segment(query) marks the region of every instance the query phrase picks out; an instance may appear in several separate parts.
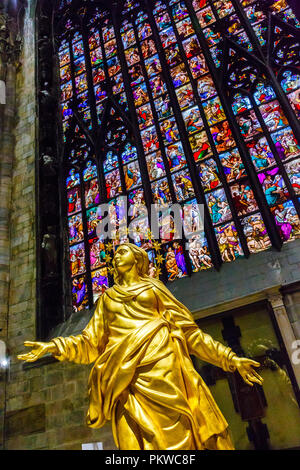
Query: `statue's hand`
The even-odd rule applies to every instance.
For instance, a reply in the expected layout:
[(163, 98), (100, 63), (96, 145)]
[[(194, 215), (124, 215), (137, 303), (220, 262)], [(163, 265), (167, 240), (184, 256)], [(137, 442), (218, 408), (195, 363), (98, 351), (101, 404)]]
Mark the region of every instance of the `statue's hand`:
[(48, 343), (42, 342), (35, 342), (27, 341), (23, 343), (27, 347), (31, 347), (32, 349), (29, 353), (23, 354), (17, 356), (19, 360), (21, 360), (29, 362), (33, 362), (37, 360), (43, 356), (48, 353), (54, 353), (58, 352), (56, 347), (54, 343), (52, 342)]
[(257, 362), (247, 358), (235, 357), (234, 360), (237, 369), (240, 374), (245, 382), (249, 385), (252, 386), (256, 383), (260, 385), (262, 385), (263, 381), (263, 378), (252, 368), (255, 367), (259, 367), (260, 363)]

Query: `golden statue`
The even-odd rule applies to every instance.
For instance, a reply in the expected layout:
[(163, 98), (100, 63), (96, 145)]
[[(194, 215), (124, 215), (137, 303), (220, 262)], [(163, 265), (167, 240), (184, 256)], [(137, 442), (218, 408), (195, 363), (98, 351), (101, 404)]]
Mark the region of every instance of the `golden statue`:
[(253, 368), (261, 365), (253, 360), (238, 357), (231, 349), (214, 340), (199, 329), (188, 309), (178, 301), (160, 281), (149, 277), (149, 261), (146, 251), (129, 243), (123, 243), (116, 251), (113, 262), (115, 285), (107, 290), (99, 299), (94, 315), (81, 335), (55, 338), (50, 343), (36, 342), (24, 342), (25, 346), (32, 347), (31, 352), (17, 357), (30, 363), (49, 353), (59, 360), (85, 364), (95, 363), (89, 377), (88, 389), (90, 402), (87, 417), (87, 425), (93, 428), (102, 427), (108, 420), (112, 420), (112, 430), (117, 447), (122, 450), (175, 450), (234, 449), (228, 430), (228, 425), (216, 404), (208, 388), (194, 368), (190, 354), (230, 372), (238, 371), (248, 385), (262, 384), (262, 379)]

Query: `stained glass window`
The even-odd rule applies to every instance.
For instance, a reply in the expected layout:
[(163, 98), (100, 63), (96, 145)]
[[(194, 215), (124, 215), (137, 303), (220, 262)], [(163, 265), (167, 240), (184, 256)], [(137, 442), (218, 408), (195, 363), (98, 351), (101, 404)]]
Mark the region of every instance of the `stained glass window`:
[[(59, 38), (58, 58), (60, 71), (61, 104), (64, 145), (64, 178), (72, 296), (74, 311), (91, 307), (110, 284), (108, 253), (124, 240), (130, 240), (148, 251), (151, 275), (159, 275), (163, 281), (172, 281), (207, 269), (220, 268), (221, 264), (273, 247), (280, 249), (283, 244), (300, 236), (300, 144), (299, 116), (300, 112), (299, 22), (287, 1), (266, 2), (251, 0), (164, 0), (139, 2), (128, 0), (106, 10), (102, 9), (91, 0), (78, 10), (77, 2), (61, 1), (59, 13), (64, 22)], [(100, 224), (111, 224), (118, 238), (111, 242), (98, 234)], [(154, 241), (150, 212), (151, 204), (158, 204), (158, 241)], [(184, 234), (177, 233), (175, 203), (184, 222)], [(205, 208), (202, 223), (197, 208), (200, 203)]]

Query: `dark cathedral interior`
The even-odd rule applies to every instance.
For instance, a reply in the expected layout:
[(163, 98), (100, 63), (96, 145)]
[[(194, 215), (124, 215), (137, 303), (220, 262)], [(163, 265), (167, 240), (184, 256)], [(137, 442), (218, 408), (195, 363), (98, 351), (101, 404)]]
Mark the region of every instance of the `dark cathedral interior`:
[[(147, 252), (150, 278), (160, 280), (190, 311), (198, 327), (240, 356), (260, 362), (257, 371), (264, 380), (262, 385), (248, 386), (238, 376), (192, 355), (193, 366), (204, 381), (228, 423), (235, 450), (300, 450), (300, 6), (298, 0), (0, 0), (0, 438), (1, 450), (52, 450), (117, 449), (109, 422), (97, 430), (86, 425), (89, 366), (59, 361), (50, 353), (34, 362), (22, 362), (16, 357), (24, 352), (24, 341), (51, 342), (53, 338), (80, 334), (94, 315), (96, 306), (114, 283), (112, 259), (119, 245), (128, 241)], [(182, 233), (177, 232), (176, 213), (186, 224)], [(105, 225), (114, 228), (107, 238), (98, 230)], [(159, 207), (155, 221), (151, 215), (152, 206)]]

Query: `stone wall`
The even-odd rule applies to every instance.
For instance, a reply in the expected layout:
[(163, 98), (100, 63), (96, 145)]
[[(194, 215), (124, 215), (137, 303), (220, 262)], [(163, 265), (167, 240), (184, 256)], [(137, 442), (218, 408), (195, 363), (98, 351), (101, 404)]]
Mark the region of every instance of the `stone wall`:
[[(6, 189), (5, 196), (11, 199), (10, 218), (10, 234), (0, 227), (0, 289), (4, 288), (6, 293), (1, 302), (1, 321), (5, 328), (3, 332), (7, 338), (11, 359), (10, 376), (6, 390), (6, 404), (0, 402), (1, 408), (6, 408), (4, 449), (81, 449), (81, 444), (88, 442), (102, 442), (106, 450), (115, 448), (110, 428), (110, 424), (99, 430), (91, 430), (85, 424), (85, 414), (88, 406), (87, 383), (90, 366), (45, 361), (38, 365), (25, 366), (17, 360), (16, 356), (24, 351), (23, 341), (36, 339), (36, 299), (35, 174), (36, 148), (35, 41), (34, 10), (33, 5), (26, 11), (24, 34), (24, 44), (22, 56), (22, 66), (17, 76), (17, 108), (15, 131), (15, 151), (11, 177), (1, 173), (1, 185), (3, 181)], [(300, 280), (300, 240), (285, 246), (281, 252), (268, 251), (223, 266), (220, 272), (212, 271), (199, 273), (190, 279), (184, 279), (169, 286), (174, 294), (195, 312), (259, 292), (266, 289)], [(4, 196), (0, 200), (0, 214), (7, 217), (8, 201), (3, 212)], [(10, 253), (10, 286), (8, 299), (8, 253)], [(6, 311), (9, 304), (8, 321), (6, 330)], [(0, 379), (0, 391), (3, 398), (3, 383)], [(12, 148), (6, 152), (11, 155)], [(7, 170), (11, 171), (8, 163)]]
[[(14, 144), (13, 136), (11, 131), (14, 125), (15, 93), (14, 85), (15, 81), (15, 72), (14, 67), (9, 67), (7, 76), (6, 97), (6, 105), (0, 105), (0, 330), (0, 338), (6, 342), (7, 334), (8, 305), (9, 287), (9, 265), (10, 235), (9, 224), (10, 218), (11, 200), (12, 168)], [(3, 425), (3, 415), (5, 391), (5, 385), (0, 368), (0, 430)]]
[[(97, 431), (89, 430), (85, 424), (85, 415), (87, 408), (87, 381), (90, 368), (66, 364), (55, 363), (23, 370), (23, 364), (15, 357), (24, 351), (23, 341), (36, 339), (36, 285), (35, 186), (36, 137), (36, 94), (35, 75), (36, 69), (34, 8), (32, 4), (26, 12), (24, 25), (24, 43), (22, 55), (22, 66), (17, 76), (16, 95), (17, 93), (15, 132), (15, 152), (11, 180), (6, 184), (12, 186), (10, 228), (10, 280), (8, 328), (7, 335), (11, 359), (10, 375), (6, 392), (5, 449), (80, 449), (83, 442), (103, 442), (105, 448), (114, 448), (110, 427)], [(9, 240), (6, 235), (1, 245), (1, 261), (9, 252)]]
[[(16, 64), (11, 52), (14, 45), (15, 35), (15, 24), (14, 19), (9, 23), (10, 17), (5, 12), (0, 4), (1, 49), (0, 56), (0, 68), (1, 92), (0, 117), (0, 339), (7, 343), (8, 308), (9, 300), (10, 268), (10, 222), (12, 191), (12, 176), (14, 152), (14, 135), (16, 95), (15, 91), (16, 73)], [(3, 441), (3, 435), (2, 431), (4, 422), (5, 396), (5, 370), (0, 367), (0, 449)]]

